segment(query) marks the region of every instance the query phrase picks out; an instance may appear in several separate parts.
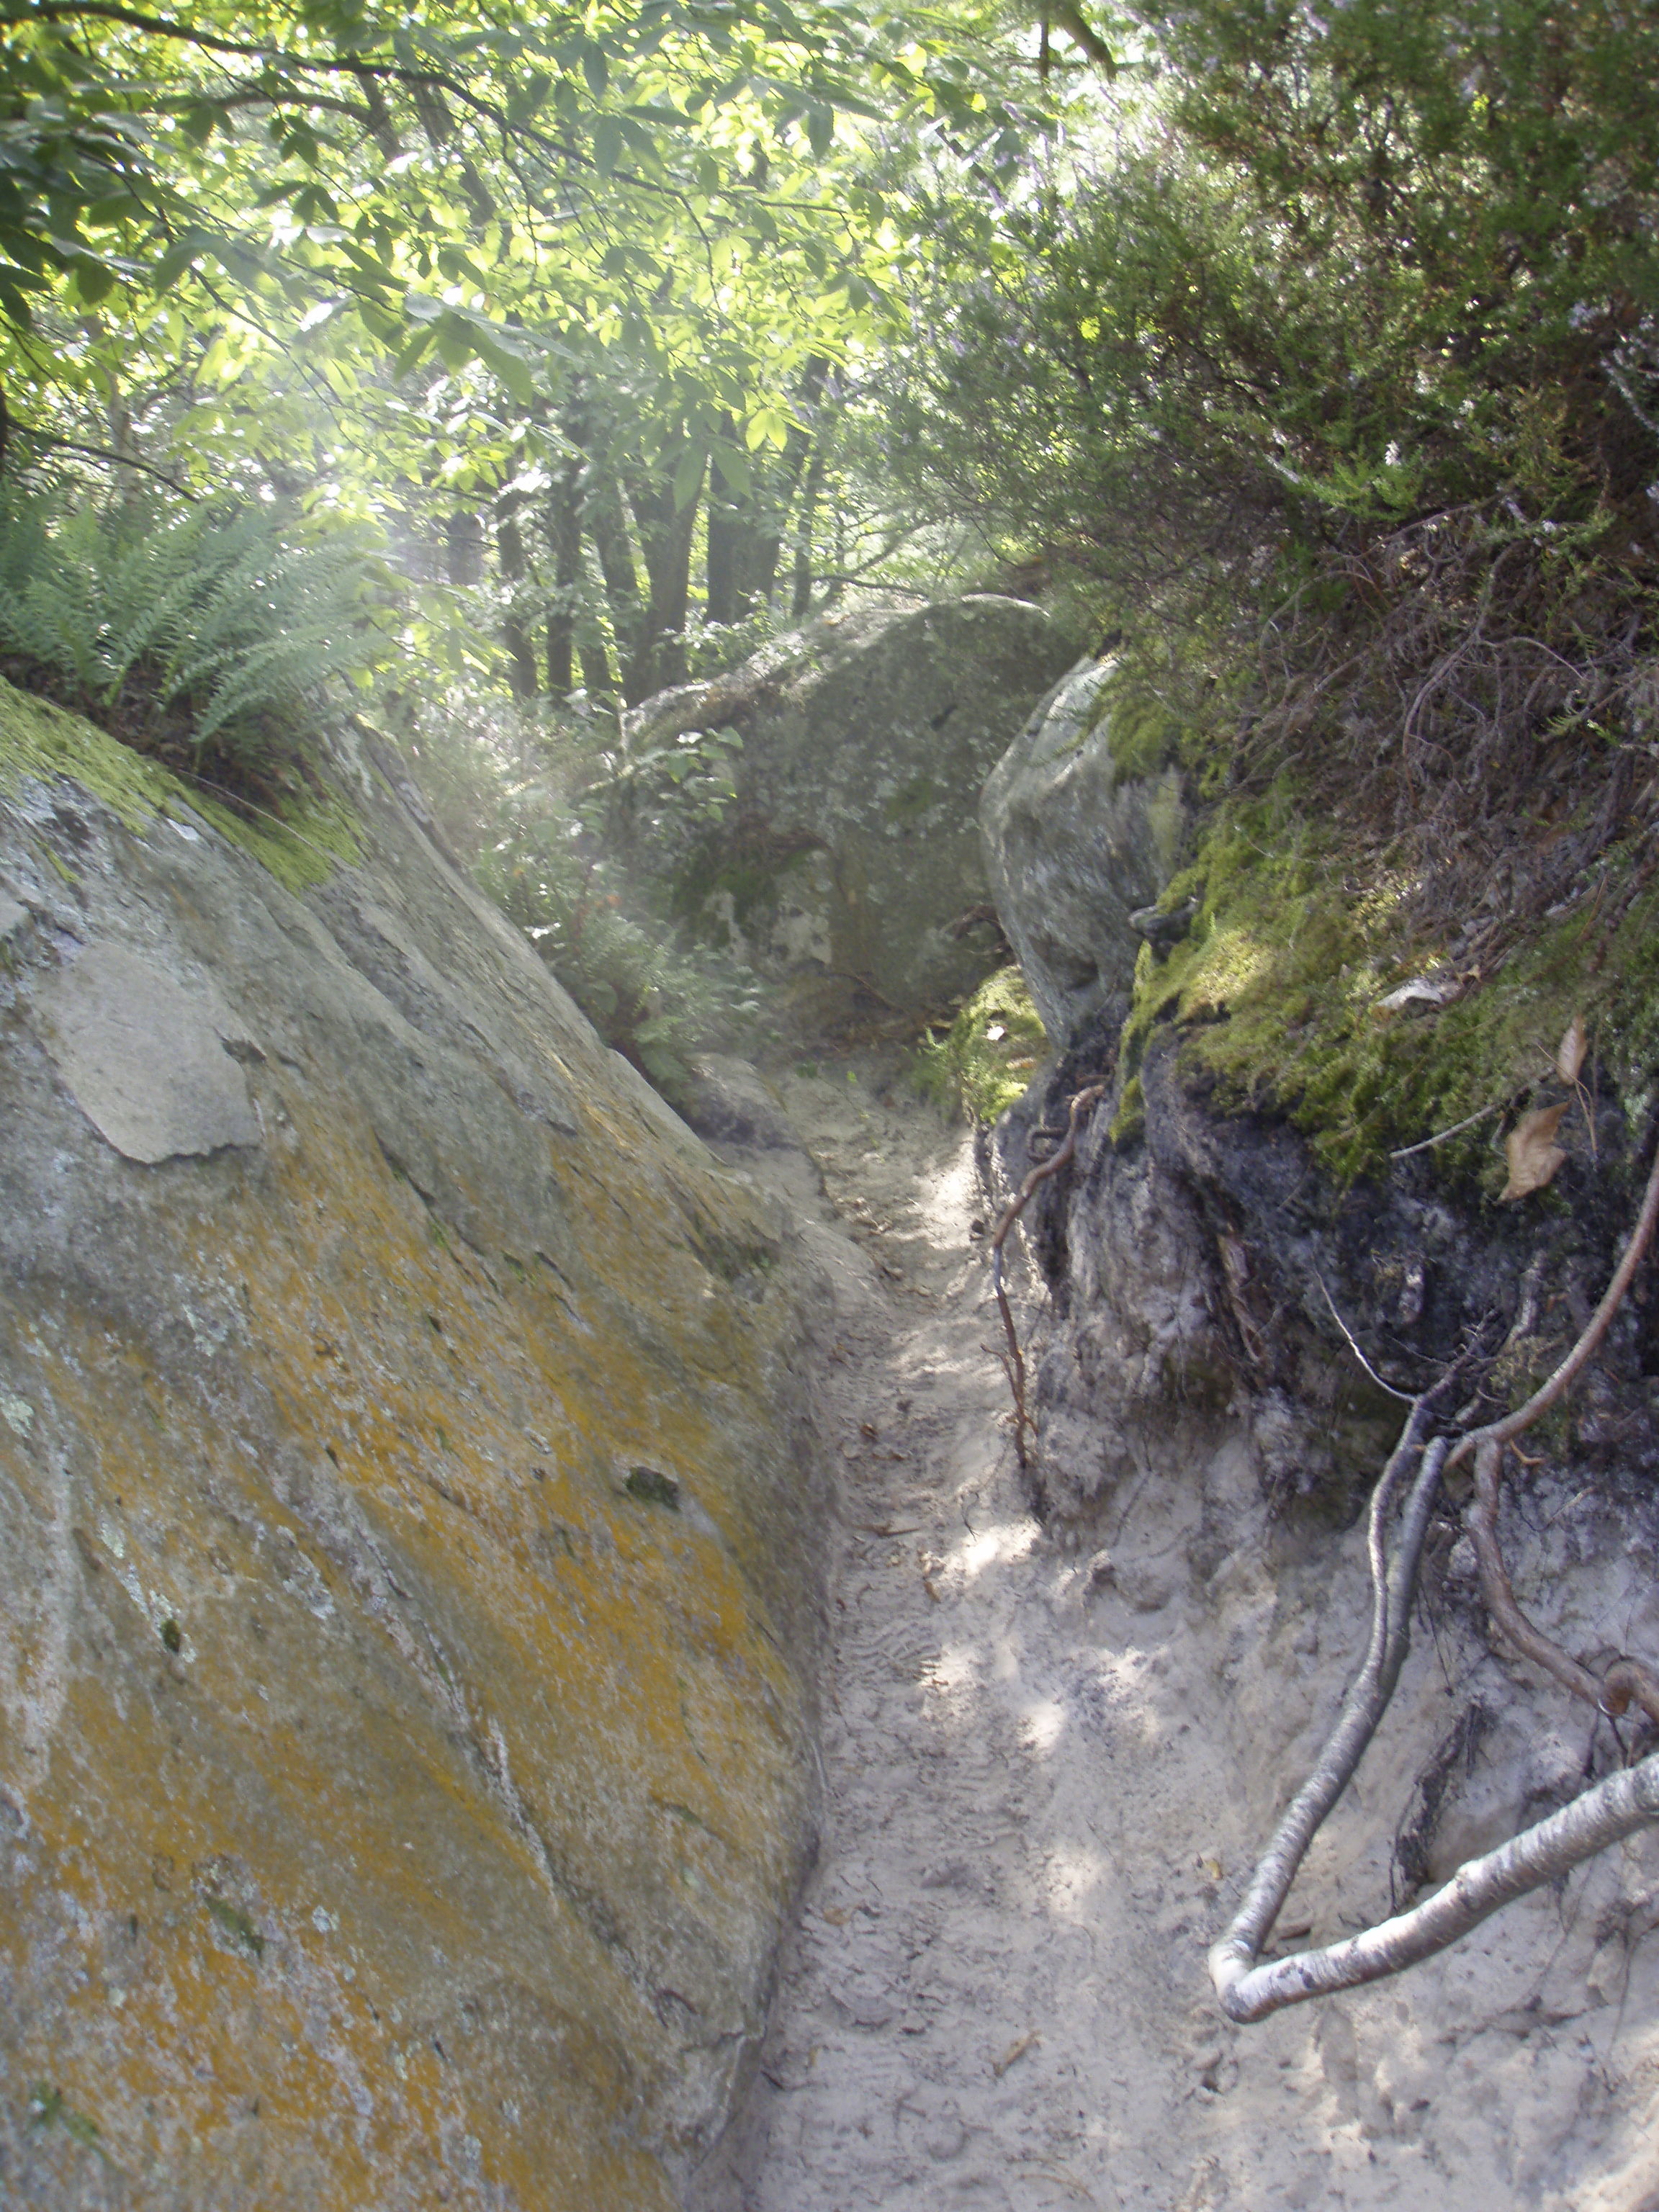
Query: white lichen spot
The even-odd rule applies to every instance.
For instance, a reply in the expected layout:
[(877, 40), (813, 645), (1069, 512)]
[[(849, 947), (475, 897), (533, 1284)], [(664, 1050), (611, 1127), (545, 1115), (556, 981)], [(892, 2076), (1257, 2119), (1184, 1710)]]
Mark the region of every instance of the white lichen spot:
[(0, 1388), (0, 1416), (19, 1437), (27, 1437), (33, 1427), (34, 1414), (33, 1407), (25, 1400)]

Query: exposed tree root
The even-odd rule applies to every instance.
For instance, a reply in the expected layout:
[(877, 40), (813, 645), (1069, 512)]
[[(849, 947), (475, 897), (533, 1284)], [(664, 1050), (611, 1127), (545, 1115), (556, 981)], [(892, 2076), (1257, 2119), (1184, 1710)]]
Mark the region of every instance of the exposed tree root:
[(1248, 2024), (1291, 2004), (1391, 1976), (1445, 1948), (1502, 1906), (1557, 1879), (1599, 1852), (1659, 1820), (1659, 1754), (1613, 1774), (1559, 1811), (1487, 1855), (1463, 1864), (1447, 1885), (1415, 1909), (1328, 1948), (1233, 1972), (1231, 1958), (1212, 1953), (1212, 1970), (1224, 2008), (1231, 2018)]
[[(1364, 1661), (1313, 1773), (1286, 1813), (1225, 1936), (1210, 1951), (1210, 1972), (1224, 2013), (1239, 2023), (1255, 2021), (1287, 2005), (1389, 1976), (1444, 1948), (1503, 1905), (1549, 1882), (1642, 1827), (1659, 1821), (1659, 1753), (1613, 1776), (1497, 1850), (1466, 1863), (1441, 1890), (1416, 1908), (1338, 1944), (1262, 1964), (1258, 1957), (1310, 1845), (1352, 1777), (1390, 1699), (1408, 1644), (1409, 1607), (1434, 1492), (1445, 1469), (1474, 1455), (1475, 1492), (1466, 1521), (1480, 1560), (1484, 1598), (1494, 1622), (1516, 1649), (1596, 1709), (1613, 1717), (1637, 1705), (1659, 1724), (1659, 1677), (1639, 1661), (1622, 1657), (1601, 1678), (1565, 1652), (1528, 1622), (1515, 1600), (1498, 1541), (1497, 1518), (1503, 1449), (1557, 1401), (1601, 1345), (1659, 1223), (1659, 1154), (1656, 1155), (1638, 1218), (1605, 1295), (1578, 1340), (1544, 1385), (1516, 1412), (1463, 1437), (1453, 1449), (1439, 1438), (1421, 1449), (1429, 1401), (1418, 1400), (1373, 1494), (1367, 1535), (1373, 1586), (1373, 1626)], [(1387, 1559), (1387, 1522), (1401, 1485), (1420, 1454), (1390, 1565)]]
[(1066, 1130), (1055, 1152), (1047, 1161), (1032, 1169), (1024, 1179), (1016, 1195), (1004, 1212), (991, 1240), (992, 1279), (1008, 1347), (1003, 1364), (1008, 1376), (1015, 1409), (1015, 1449), (1022, 1475), (1029, 1472), (1029, 1436), (1035, 1429), (1026, 1405), (1024, 1360), (1002, 1278), (1002, 1250), (1005, 1242), (1040, 1184), (1060, 1171), (1074, 1157), (1080, 1116), (1103, 1097), (1109, 1085), (1103, 1079), (1079, 1091), (1071, 1101)]

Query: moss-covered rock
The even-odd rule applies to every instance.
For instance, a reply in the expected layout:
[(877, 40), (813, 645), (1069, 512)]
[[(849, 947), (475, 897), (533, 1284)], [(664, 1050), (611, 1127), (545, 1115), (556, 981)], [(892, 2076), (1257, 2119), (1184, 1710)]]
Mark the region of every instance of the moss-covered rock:
[(916, 1057), (919, 1086), (948, 1115), (963, 1114), (971, 1121), (990, 1122), (1006, 1110), (1028, 1089), (1048, 1049), (1048, 1039), (1020, 969), (1009, 965), (992, 975), (969, 997), (943, 1037), (929, 1033)]
[[(1597, 1082), (1633, 1115), (1647, 1099), (1659, 1034), (1659, 885), (1626, 898), (1640, 853), (1616, 854), (1596, 893), (1547, 921), (1488, 971), (1466, 934), (1425, 944), (1408, 928), (1410, 885), (1343, 845), (1334, 828), (1301, 819), (1288, 791), (1267, 802), (1225, 806), (1208, 827), (1192, 866), (1167, 887), (1166, 906), (1196, 895), (1201, 902), (1187, 937), (1161, 958), (1146, 947), (1139, 955), (1122, 1060), (1131, 1078), (1156, 1027), (1174, 1024), (1188, 1064), (1217, 1079), (1218, 1104), (1284, 1110), (1309, 1137), (1316, 1159), (1344, 1182), (1382, 1169), (1390, 1152), (1482, 1117), (1433, 1150), (1441, 1176), (1496, 1196), (1505, 1174), (1494, 1146), (1504, 1108), (1549, 1078), (1559, 1043), (1576, 1015), (1586, 1023)], [(1136, 1126), (1126, 1097), (1121, 1131)]]
[(183, 778), (52, 703), (0, 682), (0, 790), (17, 793), (25, 778), (45, 783), (65, 775), (101, 800), (130, 831), (143, 832), (160, 815), (179, 823), (191, 835), (194, 823), (204, 823), (248, 853), (286, 888), (296, 893), (325, 881), (336, 866), (358, 860), (362, 842), (353, 809), (340, 790), (314, 781), (303, 795), (288, 798), (281, 813), (246, 802), (229, 806), (205, 785)]

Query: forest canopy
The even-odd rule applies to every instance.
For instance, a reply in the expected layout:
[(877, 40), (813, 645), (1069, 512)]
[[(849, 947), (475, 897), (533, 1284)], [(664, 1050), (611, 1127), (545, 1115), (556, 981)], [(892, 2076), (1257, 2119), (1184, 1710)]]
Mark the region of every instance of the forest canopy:
[(836, 0), (664, 0), (536, 9), (216, 5), (184, 18), (100, 0), (33, 0), (0, 11), (0, 356), (8, 478), (240, 499), (306, 520), (374, 524), (421, 600), (405, 641), (417, 656), (501, 676), (523, 703), (636, 702), (850, 592), (1000, 586), (1047, 593), (1121, 641), (1128, 673), (1199, 740), (1194, 770), (1255, 777), (1334, 758), (1384, 829), (1413, 807), (1437, 823), (1439, 878), (1492, 863), (1498, 832), (1540, 769), (1630, 778), (1629, 744), (1646, 741), (1652, 586), (1659, 547), (1659, 149), (1647, 107), (1659, 70), (1659, 19), (1616, 2), (1200, 0), (1177, 9)]

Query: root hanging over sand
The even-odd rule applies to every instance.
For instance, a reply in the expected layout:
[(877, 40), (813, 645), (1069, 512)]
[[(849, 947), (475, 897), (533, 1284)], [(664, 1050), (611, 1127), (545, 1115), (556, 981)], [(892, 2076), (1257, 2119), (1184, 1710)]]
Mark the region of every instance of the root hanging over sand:
[[(1543, 1887), (1640, 1829), (1659, 1822), (1659, 1753), (1604, 1779), (1564, 1808), (1490, 1853), (1465, 1863), (1444, 1887), (1416, 1907), (1336, 1944), (1262, 1963), (1261, 1952), (1311, 1843), (1346, 1787), (1389, 1704), (1409, 1643), (1409, 1614), (1424, 1539), (1442, 1474), (1473, 1455), (1476, 1485), (1465, 1521), (1480, 1563), (1483, 1595), (1493, 1624), (1519, 1653), (1610, 1718), (1637, 1706), (1659, 1725), (1659, 1675), (1638, 1659), (1621, 1658), (1598, 1677), (1530, 1623), (1515, 1599), (1498, 1540), (1498, 1511), (1503, 1450), (1560, 1398), (1599, 1347), (1652, 1240), (1659, 1213), (1659, 1152), (1656, 1153), (1638, 1220), (1602, 1300), (1570, 1352), (1540, 1389), (1516, 1412), (1465, 1435), (1454, 1446), (1442, 1437), (1425, 1443), (1434, 1393), (1416, 1401), (1372, 1495), (1367, 1532), (1374, 1602), (1368, 1650), (1322, 1753), (1261, 1858), (1243, 1905), (1208, 1960), (1222, 2010), (1237, 2023), (1254, 2022), (1288, 2005), (1389, 1977), (1445, 1948), (1504, 1905)], [(1389, 1558), (1389, 1524), (1402, 1489), (1407, 1491)]]

